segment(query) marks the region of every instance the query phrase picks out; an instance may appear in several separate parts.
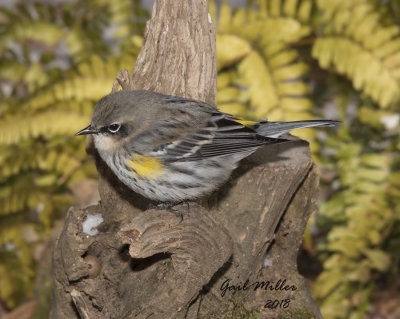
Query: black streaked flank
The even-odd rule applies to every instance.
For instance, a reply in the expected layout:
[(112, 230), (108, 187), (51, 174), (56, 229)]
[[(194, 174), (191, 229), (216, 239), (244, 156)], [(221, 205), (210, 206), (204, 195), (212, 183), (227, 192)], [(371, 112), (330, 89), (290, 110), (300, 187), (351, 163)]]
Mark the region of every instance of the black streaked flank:
[(175, 187), (176, 187), (180, 189), (192, 189), (204, 187), (204, 185), (199, 183), (193, 184), (188, 184), (176, 182), (172, 185)]

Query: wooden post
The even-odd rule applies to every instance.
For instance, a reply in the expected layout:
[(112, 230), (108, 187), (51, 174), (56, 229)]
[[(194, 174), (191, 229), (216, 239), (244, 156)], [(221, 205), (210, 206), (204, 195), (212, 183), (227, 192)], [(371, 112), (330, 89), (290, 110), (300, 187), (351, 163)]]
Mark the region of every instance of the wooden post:
[[(235, 318), (258, 317), (263, 318), (288, 317), (299, 313), (303, 318), (322, 317), (311, 298), (303, 278), (297, 273), (296, 260), (306, 223), (315, 206), (318, 178), (311, 160), (307, 143), (300, 141), (263, 148), (244, 162), (227, 184), (206, 199), (176, 208), (183, 214), (183, 221), (167, 211), (147, 209), (149, 202), (128, 189), (118, 181), (97, 155), (96, 162), (100, 177), (99, 184), (101, 204), (81, 210), (72, 208), (68, 213), (62, 234), (57, 242), (53, 258), (54, 279), (51, 318), (220, 318), (229, 314)], [(217, 71), (215, 53), (215, 35), (206, 0), (175, 1), (171, 0), (156, 0), (152, 17), (147, 25), (143, 46), (131, 77), (125, 69), (120, 71), (113, 86), (113, 92), (121, 86), (124, 90), (143, 89), (198, 99), (215, 105)], [(82, 233), (82, 222), (91, 214), (101, 214), (104, 219), (96, 236), (88, 236)]]

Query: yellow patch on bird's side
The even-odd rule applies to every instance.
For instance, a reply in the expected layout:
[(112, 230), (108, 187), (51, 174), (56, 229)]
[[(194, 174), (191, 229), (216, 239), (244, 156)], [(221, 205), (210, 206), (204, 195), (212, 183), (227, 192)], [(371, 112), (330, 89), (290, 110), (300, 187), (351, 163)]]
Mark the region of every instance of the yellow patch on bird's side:
[(234, 120), (237, 122), (247, 127), (252, 128), (257, 124), (257, 122), (248, 120)]
[(140, 177), (149, 179), (153, 179), (158, 177), (162, 175), (165, 171), (163, 164), (157, 159), (153, 157), (150, 157), (137, 154), (133, 154), (130, 160), (127, 160), (127, 165), (133, 169)]

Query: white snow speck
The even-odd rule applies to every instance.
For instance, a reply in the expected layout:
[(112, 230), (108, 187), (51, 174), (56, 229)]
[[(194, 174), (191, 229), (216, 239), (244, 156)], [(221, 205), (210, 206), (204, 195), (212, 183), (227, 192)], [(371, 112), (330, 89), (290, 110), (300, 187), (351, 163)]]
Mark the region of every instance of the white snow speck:
[(42, 202), (41, 202), (37, 205), (36, 209), (36, 213), (39, 214), (44, 210), (45, 206), (46, 205)]
[(265, 257), (263, 261), (263, 267), (268, 267), (272, 266), (272, 260), (268, 255), (266, 256)]
[(101, 214), (96, 214), (94, 215), (88, 215), (82, 224), (82, 229), (83, 233), (88, 234), (86, 235), (94, 236), (98, 234), (97, 226), (99, 226), (104, 220)]
[(5, 250), (8, 251), (14, 251), (15, 249), (16, 248), (14, 243), (10, 241), (9, 241), (5, 243), (4, 246)]
[(381, 122), (385, 127), (385, 128), (389, 130), (393, 129), (399, 125), (400, 119), (400, 115), (398, 114), (395, 114), (391, 115), (386, 115), (381, 117)]
[(208, 13), (208, 21), (211, 25), (212, 23), (212, 19), (210, 13)]

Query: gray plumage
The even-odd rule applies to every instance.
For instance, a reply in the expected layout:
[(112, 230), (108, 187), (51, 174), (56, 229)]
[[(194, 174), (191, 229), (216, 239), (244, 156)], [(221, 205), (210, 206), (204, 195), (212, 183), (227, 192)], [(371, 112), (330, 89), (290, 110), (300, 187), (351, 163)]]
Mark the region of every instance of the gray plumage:
[(120, 91), (106, 96), (97, 103), (90, 126), (76, 134), (94, 134), (95, 146), (100, 155), (121, 181), (137, 192), (153, 200), (175, 202), (196, 198), (210, 192), (224, 182), (241, 159), (248, 156), (259, 148), (267, 144), (284, 142), (278, 137), (294, 129), (319, 126), (334, 126), (336, 121), (325, 120), (286, 122), (259, 122), (250, 127), (243, 125), (231, 115), (221, 112), (204, 102), (147, 91)]

